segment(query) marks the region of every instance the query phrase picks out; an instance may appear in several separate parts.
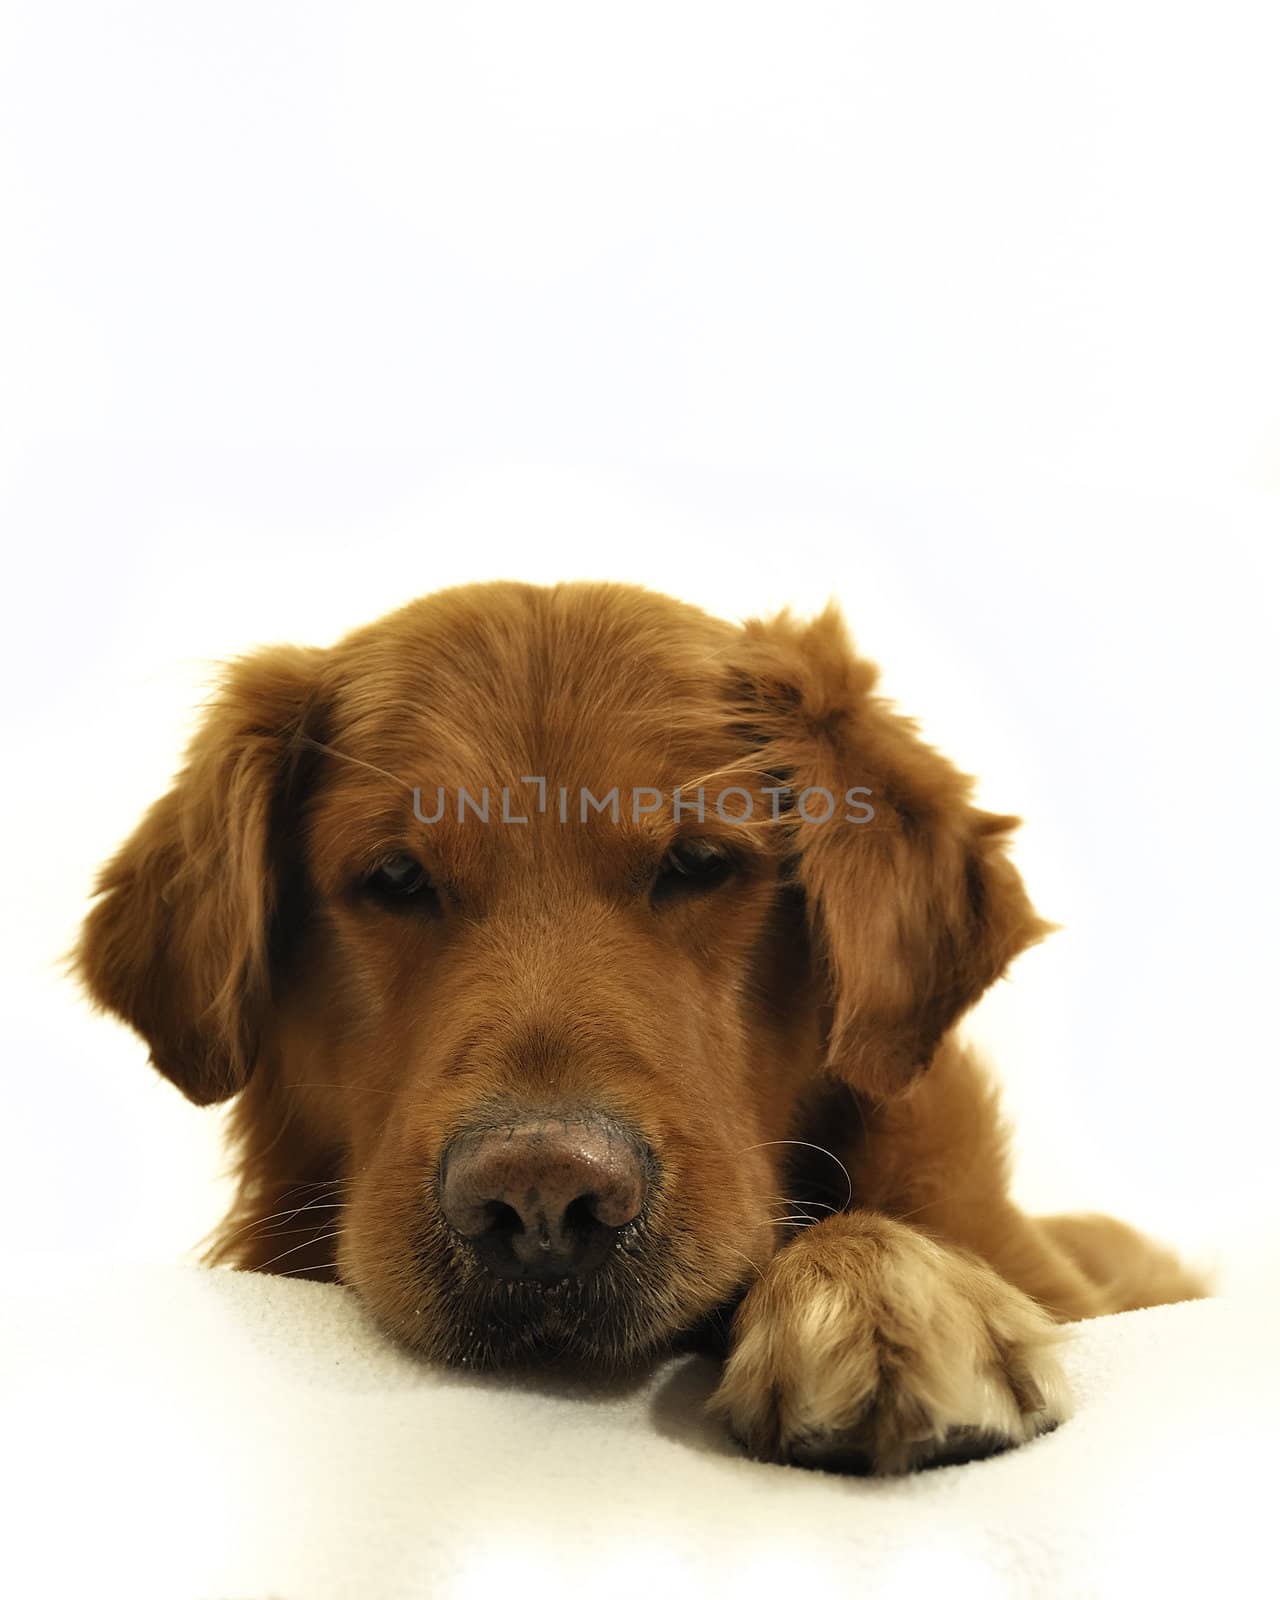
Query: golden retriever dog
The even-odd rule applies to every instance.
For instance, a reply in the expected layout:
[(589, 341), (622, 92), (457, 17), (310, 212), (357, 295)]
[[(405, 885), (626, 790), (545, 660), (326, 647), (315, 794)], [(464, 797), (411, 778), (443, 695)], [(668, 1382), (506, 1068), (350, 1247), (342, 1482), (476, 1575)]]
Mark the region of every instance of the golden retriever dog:
[(390, 1334), (430, 1359), (481, 1368), (555, 1362), (618, 1370), (680, 1344), (711, 1344), (725, 1359), (712, 1409), (755, 1457), (855, 1472), (891, 1473), (986, 1455), (1055, 1427), (1071, 1404), (1055, 1352), (1062, 1321), (1197, 1296), (1204, 1289), (1169, 1253), (1105, 1216), (1028, 1217), (1009, 1200), (1007, 1146), (994, 1091), (953, 1027), (1022, 950), (1046, 934), (1006, 850), (1016, 819), (976, 809), (966, 780), (875, 692), (877, 670), (853, 651), (837, 613), (734, 624), (628, 585), (497, 583), (422, 598), (327, 649), (269, 647), (229, 668), (176, 780), (101, 874), (76, 961), (90, 995), (140, 1033), (157, 1068), (199, 1105), (229, 1100), (240, 1188), (211, 1260), (348, 1284)]

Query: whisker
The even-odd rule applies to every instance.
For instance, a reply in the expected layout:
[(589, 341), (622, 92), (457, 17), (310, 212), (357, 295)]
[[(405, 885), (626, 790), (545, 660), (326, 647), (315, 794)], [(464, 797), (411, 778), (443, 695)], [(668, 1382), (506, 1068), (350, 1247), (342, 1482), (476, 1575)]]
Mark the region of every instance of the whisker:
[(339, 1082), (307, 1081), (299, 1083), (282, 1083), (280, 1087), (287, 1090), (325, 1088), (347, 1092), (368, 1093), (380, 1094), (389, 1096), (397, 1094), (401, 1091), (394, 1089), (384, 1089), (377, 1086)]
[(254, 1270), (261, 1271), (267, 1271), (277, 1261), (283, 1259), (301, 1249), (307, 1248), (311, 1244), (317, 1244), (326, 1240), (340, 1237), (344, 1230), (340, 1228), (328, 1233), (321, 1234), (303, 1241), (273, 1257), (269, 1261), (257, 1265)]
[(267, 1187), (274, 1187), (282, 1192), (315, 1188), (332, 1188), (342, 1186), (351, 1186), (355, 1183), (355, 1178), (344, 1177), (324, 1180), (301, 1180), (273, 1179)]
[(763, 1280), (763, 1274), (760, 1268), (743, 1252), (732, 1246), (724, 1245), (723, 1247), (743, 1259), (759, 1279)]
[(263, 1217), (254, 1217), (227, 1235), (220, 1243), (227, 1244), (248, 1234), (252, 1238), (267, 1224), (280, 1219), (288, 1220), (306, 1211), (316, 1208), (337, 1208), (345, 1204), (345, 1197), (329, 1199), (322, 1195), (292, 1209), (284, 1209)]
[(801, 1197), (777, 1197), (773, 1203), (789, 1206), (811, 1208), (818, 1208), (833, 1213), (839, 1213), (841, 1208), (835, 1205), (815, 1199), (808, 1199)]
[(853, 1188), (851, 1176), (846, 1166), (835, 1153), (825, 1147), (805, 1140), (789, 1139), (762, 1142), (744, 1149), (740, 1154), (777, 1145), (793, 1145), (809, 1148), (827, 1156), (839, 1167), (846, 1180), (847, 1194), (843, 1209), (847, 1209), (851, 1206), (853, 1198)]
[(313, 1219), (311, 1223), (289, 1227), (274, 1228), (251, 1235), (254, 1242), (267, 1238), (285, 1237), (294, 1234), (306, 1233), (310, 1236), (315, 1236), (316, 1227), (323, 1224)]
[(299, 734), (300, 741), (312, 748), (346, 762), (366, 769), (411, 792), (413, 786), (398, 776), (365, 760), (355, 757), (309, 735)]

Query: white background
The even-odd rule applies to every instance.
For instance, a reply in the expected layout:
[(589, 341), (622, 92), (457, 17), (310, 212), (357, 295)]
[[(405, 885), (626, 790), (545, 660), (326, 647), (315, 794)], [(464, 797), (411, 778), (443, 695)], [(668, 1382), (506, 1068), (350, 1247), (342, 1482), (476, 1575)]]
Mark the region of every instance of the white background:
[(215, 660), (272, 639), (324, 642), (413, 594), (489, 576), (638, 579), (733, 617), (839, 597), (857, 637), (933, 740), (982, 778), (982, 799), (1028, 817), (1018, 856), (1039, 907), (1067, 929), (1024, 959), (972, 1022), (999, 1061), (1019, 1133), (1019, 1191), (1031, 1205), (1108, 1206), (1221, 1263), (1225, 1282), (1259, 1281), (1277, 1266), (1273, 639), (1280, 472), (1279, 30), (1273, 5), (1102, 0), (868, 4), (119, 4), (8, 0), (0, 55), (0, 515), (4, 541), (4, 1131), (0, 1178), (9, 1249), (137, 1259), (173, 1259), (218, 1217), (218, 1124), (150, 1073), (139, 1041), (86, 1009), (56, 965), (74, 937), (93, 872), (169, 779)]

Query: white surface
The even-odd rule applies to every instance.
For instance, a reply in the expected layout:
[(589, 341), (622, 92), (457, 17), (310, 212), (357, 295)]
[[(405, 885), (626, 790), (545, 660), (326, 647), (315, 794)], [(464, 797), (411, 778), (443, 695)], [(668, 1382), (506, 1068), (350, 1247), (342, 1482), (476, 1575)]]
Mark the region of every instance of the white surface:
[(1058, 1432), (997, 1459), (891, 1481), (853, 1480), (748, 1462), (700, 1412), (714, 1368), (695, 1357), (668, 1362), (639, 1387), (613, 1392), (445, 1373), (423, 1367), (385, 1343), (342, 1289), (247, 1275), (179, 1269), (140, 1269), (75, 1279), (34, 1273), (6, 1286), (0, 1328), (5, 1536), (0, 1542), (0, 1591), (27, 1599), (96, 1595), (145, 1600), (364, 1600), (430, 1595), (435, 1600), (604, 1596), (920, 1595), (929, 1592), (1017, 1597), (1256, 1592), (1273, 1568), (1273, 1454), (1280, 1416), (1275, 1312), (1248, 1298), (1187, 1304), (1077, 1325), (1065, 1355), (1079, 1410)]

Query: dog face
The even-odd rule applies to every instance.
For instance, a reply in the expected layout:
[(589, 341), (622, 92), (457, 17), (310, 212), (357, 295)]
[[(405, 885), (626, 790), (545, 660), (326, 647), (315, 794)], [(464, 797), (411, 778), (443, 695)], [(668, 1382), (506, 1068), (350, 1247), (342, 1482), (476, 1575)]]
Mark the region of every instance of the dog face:
[(104, 872), (78, 955), (90, 992), (147, 1038), (155, 1065), (200, 1104), (235, 1096), (246, 1237), (225, 1240), (227, 1259), (291, 1271), (289, 1238), (262, 1229), (284, 1198), (321, 1213), (302, 1266), (342, 1277), (397, 1336), (436, 1358), (477, 1364), (557, 1358), (616, 1364), (661, 1346), (726, 1305), (778, 1247), (787, 1146), (823, 1072), (870, 1096), (893, 1094), (927, 1064), (945, 1030), (1042, 930), (1002, 849), (1011, 821), (974, 810), (964, 781), (873, 695), (874, 670), (854, 657), (833, 612), (804, 627), (785, 617), (739, 629), (660, 596), (621, 587), (489, 585), (424, 599), (324, 651), (272, 649), (233, 667), (176, 783)]

